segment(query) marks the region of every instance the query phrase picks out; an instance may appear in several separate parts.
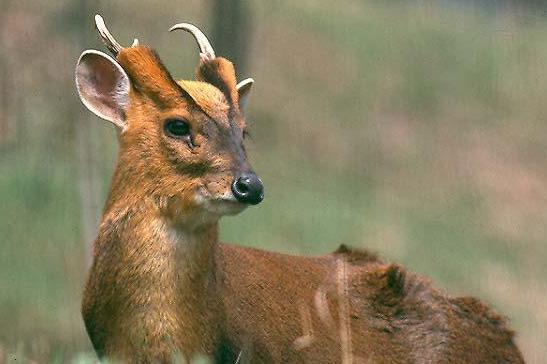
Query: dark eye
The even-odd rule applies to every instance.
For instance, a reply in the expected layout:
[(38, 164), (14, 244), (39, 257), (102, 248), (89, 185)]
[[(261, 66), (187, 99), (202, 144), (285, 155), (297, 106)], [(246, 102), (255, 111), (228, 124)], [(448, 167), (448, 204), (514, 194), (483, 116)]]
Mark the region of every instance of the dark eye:
[(189, 124), (185, 121), (181, 119), (169, 119), (164, 125), (164, 129), (167, 135), (176, 138), (184, 138), (190, 136), (190, 128)]

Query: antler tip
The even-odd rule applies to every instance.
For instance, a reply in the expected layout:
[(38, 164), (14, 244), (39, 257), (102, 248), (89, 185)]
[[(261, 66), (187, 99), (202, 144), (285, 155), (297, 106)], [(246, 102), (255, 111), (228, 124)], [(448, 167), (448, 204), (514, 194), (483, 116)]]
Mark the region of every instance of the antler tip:
[(100, 25), (104, 26), (105, 25), (104, 20), (102, 16), (98, 14), (95, 14), (94, 18), (96, 26), (99, 27)]
[(116, 56), (123, 48), (115, 39), (111, 34), (105, 24), (104, 20), (101, 15), (97, 14), (96, 13), (95, 17), (95, 24), (98, 31), (103, 41), (108, 49)]
[(169, 32), (171, 32), (178, 29), (182, 29), (187, 30), (188, 28), (187, 26), (192, 24), (184, 23), (178, 23), (169, 28)]
[(192, 24), (188, 23), (179, 23), (172, 26), (169, 30), (170, 32), (176, 30), (184, 30), (192, 34), (196, 40), (200, 49), (200, 57), (205, 60), (211, 60), (215, 58), (215, 54), (214, 50), (206, 36), (203, 33), (198, 27)]

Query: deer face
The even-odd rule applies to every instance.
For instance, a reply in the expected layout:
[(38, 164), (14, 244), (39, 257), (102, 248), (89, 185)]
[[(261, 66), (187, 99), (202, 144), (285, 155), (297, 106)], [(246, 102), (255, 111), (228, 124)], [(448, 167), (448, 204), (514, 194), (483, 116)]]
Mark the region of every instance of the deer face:
[(130, 107), (127, 112), (127, 130), (121, 133), (122, 157), (129, 166), (132, 162), (137, 171), (147, 171), (145, 176), (138, 175), (152, 195), (159, 196), (160, 206), (173, 217), (182, 216), (186, 219), (189, 211), (197, 213), (209, 213), (214, 215), (233, 214), (238, 212), (248, 205), (259, 203), (263, 197), (263, 189), (261, 181), (252, 170), (247, 158), (243, 143), (244, 119), (237, 115), (231, 115), (229, 104), (222, 92), (208, 83), (180, 81), (172, 94), (164, 101), (135, 94), (130, 97)]
[(174, 220), (186, 221), (190, 220), (209, 221), (226, 214), (236, 214), (247, 206), (257, 204), (263, 200), (263, 185), (248, 162), (243, 142), (245, 125), (244, 110), (245, 102), (252, 84), (250, 78), (236, 85), (232, 63), (222, 58), (203, 56), (197, 73), (198, 81), (174, 81), (157, 56), (150, 48), (137, 46), (117, 49), (117, 60), (97, 51), (85, 51), (78, 62), (76, 73), (76, 81), (81, 100), (95, 114), (114, 123), (120, 130), (120, 157), (113, 184), (113, 192), (126, 191), (124, 198), (135, 201), (151, 198), (162, 213)]

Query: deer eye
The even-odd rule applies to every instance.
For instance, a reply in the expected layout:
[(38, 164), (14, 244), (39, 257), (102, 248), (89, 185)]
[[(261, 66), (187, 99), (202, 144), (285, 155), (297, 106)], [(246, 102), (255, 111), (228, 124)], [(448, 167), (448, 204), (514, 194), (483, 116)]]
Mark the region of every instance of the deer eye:
[(179, 119), (168, 119), (164, 125), (164, 129), (167, 135), (176, 138), (184, 138), (190, 136), (190, 128), (189, 124), (185, 120)]

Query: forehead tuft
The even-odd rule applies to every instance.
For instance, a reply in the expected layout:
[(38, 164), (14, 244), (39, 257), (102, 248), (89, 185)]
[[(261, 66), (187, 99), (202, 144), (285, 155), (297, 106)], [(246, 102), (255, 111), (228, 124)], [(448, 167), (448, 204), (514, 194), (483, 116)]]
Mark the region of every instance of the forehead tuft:
[(131, 81), (133, 88), (139, 91), (140, 93), (145, 94), (163, 105), (169, 105), (177, 102), (180, 98), (180, 88), (175, 82), (155, 51), (149, 47), (143, 46), (135, 46), (133, 47), (123, 48), (118, 54), (117, 61), (127, 73)]
[(163, 106), (177, 105), (184, 96), (183, 93), (187, 93), (200, 109), (213, 119), (222, 122), (228, 123), (233, 116), (238, 115), (238, 97), (235, 80), (235, 74), (233, 66), (230, 62), (222, 58), (217, 58), (211, 61), (202, 62), (198, 68), (198, 81), (183, 80), (177, 81), (173, 79), (155, 51), (147, 46), (135, 46), (122, 49), (117, 56), (117, 60), (127, 73), (135, 90), (146, 95)]
[(229, 103), (222, 91), (221, 91), (216, 87), (206, 82), (183, 80), (176, 81), (182, 89), (187, 92), (201, 109), (209, 116), (214, 119), (219, 121), (228, 120), (230, 108)]

